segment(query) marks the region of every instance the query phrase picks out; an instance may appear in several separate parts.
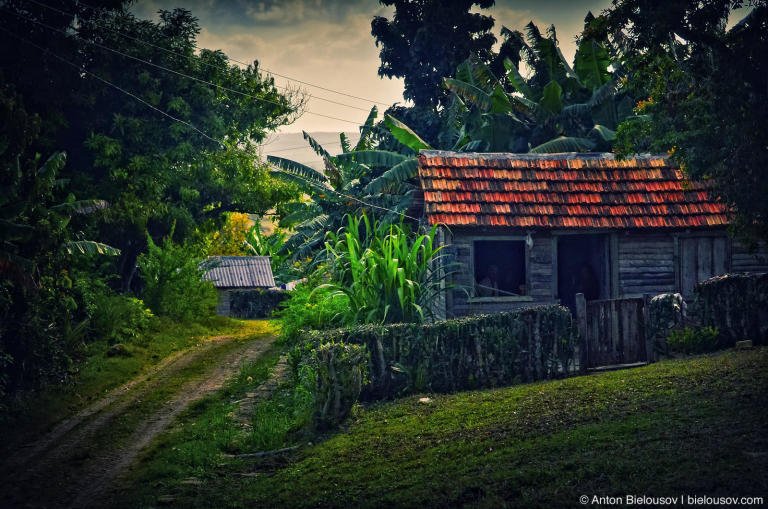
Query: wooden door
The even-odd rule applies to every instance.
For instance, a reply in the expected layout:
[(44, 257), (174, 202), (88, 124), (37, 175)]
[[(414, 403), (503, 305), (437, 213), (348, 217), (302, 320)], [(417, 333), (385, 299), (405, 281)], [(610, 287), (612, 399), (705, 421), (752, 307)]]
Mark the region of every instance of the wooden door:
[(683, 237), (679, 239), (680, 269), (680, 291), (684, 297), (691, 297), (696, 284), (714, 276), (726, 273), (728, 268), (728, 242), (725, 236), (712, 237)]

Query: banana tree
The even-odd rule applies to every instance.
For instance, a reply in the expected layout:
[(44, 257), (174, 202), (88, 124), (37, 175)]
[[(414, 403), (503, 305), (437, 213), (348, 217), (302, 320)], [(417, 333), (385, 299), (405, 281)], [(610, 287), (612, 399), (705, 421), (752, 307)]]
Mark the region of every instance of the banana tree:
[(589, 28), (600, 21), (590, 15), (586, 20), (585, 32), (579, 44), (572, 68), (564, 58), (558, 46), (554, 27), (550, 27), (545, 37), (532, 22), (527, 25), (526, 34), (504, 28), (502, 34), (520, 48), (521, 59), (532, 72), (526, 79), (509, 59), (505, 61), (505, 75), (498, 79), (485, 64), (469, 60), (460, 65), (454, 78), (445, 78), (445, 86), (454, 93), (457, 108), (465, 111), (463, 118), (465, 140), (475, 141), (486, 151), (549, 152), (607, 150), (615, 137), (614, 131), (619, 122), (632, 113), (632, 100), (620, 89), (607, 38), (597, 39)]
[(388, 222), (394, 221), (409, 209), (416, 191), (413, 181), (417, 166), (416, 155), (420, 149), (431, 148), (406, 126), (389, 116), (385, 117), (383, 124), (404, 147), (406, 153), (377, 150), (375, 137), (377, 108), (373, 107), (365, 122), (360, 128), (361, 137), (353, 147), (344, 133), (340, 134), (341, 153), (333, 155), (308, 133), (304, 132), (303, 136), (315, 153), (323, 158), (324, 170), (320, 171), (292, 160), (268, 155), (268, 161), (273, 166), (272, 176), (296, 184), (305, 194), (304, 199), (282, 206), (281, 226), (293, 229), (294, 235), (285, 242), (283, 249), (292, 252), (294, 259), (301, 259), (322, 248), (326, 232), (335, 231), (342, 226), (342, 218), (347, 214), (363, 212)]
[(89, 214), (107, 207), (107, 202), (100, 200), (77, 200), (71, 195), (62, 203), (51, 205), (56, 189), (64, 186), (64, 181), (57, 178), (66, 161), (66, 155), (62, 152), (56, 152), (27, 176), (22, 170), (19, 158), (4, 171), (6, 178), (0, 198), (0, 276), (28, 283), (32, 282), (37, 270), (36, 259), (43, 251), (51, 255), (71, 256), (76, 255), (119, 255), (119, 250), (106, 244), (73, 236), (68, 228), (73, 216)]

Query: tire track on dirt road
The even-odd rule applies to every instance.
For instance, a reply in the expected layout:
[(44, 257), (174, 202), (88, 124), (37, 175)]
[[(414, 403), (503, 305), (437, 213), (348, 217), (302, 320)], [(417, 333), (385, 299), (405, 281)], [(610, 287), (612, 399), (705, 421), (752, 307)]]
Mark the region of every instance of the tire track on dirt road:
[[(150, 372), (125, 384), (74, 416), (63, 421), (36, 443), (30, 451), (20, 453), (17, 458), (11, 458), (4, 469), (6, 481), (17, 495), (7, 502), (49, 507), (102, 507), (108, 502), (104, 500), (113, 482), (132, 464), (144, 447), (171, 425), (174, 419), (193, 403), (222, 388), (227, 381), (238, 373), (242, 365), (258, 358), (271, 347), (275, 338), (262, 336), (251, 340), (241, 340), (229, 337), (212, 338), (201, 347), (181, 352), (165, 360)], [(201, 360), (205, 356), (222, 356), (213, 369), (182, 384), (162, 406), (144, 419), (125, 437), (104, 447), (94, 447), (94, 442), (106, 433), (144, 399), (181, 376), (184, 369)]]

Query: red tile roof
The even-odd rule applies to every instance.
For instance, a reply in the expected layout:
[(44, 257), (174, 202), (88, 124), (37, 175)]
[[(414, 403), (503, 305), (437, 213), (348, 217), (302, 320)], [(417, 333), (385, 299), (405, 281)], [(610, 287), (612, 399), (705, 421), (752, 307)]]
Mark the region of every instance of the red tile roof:
[(429, 222), (452, 226), (475, 225), (494, 227), (583, 228), (682, 228), (722, 226), (728, 224), (727, 209), (722, 203), (711, 198), (704, 183), (687, 181), (681, 170), (671, 165), (667, 158), (662, 156), (638, 156), (623, 160), (614, 159), (613, 154), (487, 154), (422, 151), (419, 156), (419, 175), (424, 196), (424, 209)]

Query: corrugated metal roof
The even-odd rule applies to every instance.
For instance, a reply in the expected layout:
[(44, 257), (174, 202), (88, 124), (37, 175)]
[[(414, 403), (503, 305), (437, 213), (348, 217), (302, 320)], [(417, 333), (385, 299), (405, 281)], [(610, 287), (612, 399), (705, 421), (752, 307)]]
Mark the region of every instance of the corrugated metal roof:
[(729, 223), (726, 206), (710, 196), (704, 183), (687, 181), (681, 170), (673, 166), (666, 156), (638, 156), (618, 161), (613, 154), (510, 154), (461, 153), (437, 151), (422, 151), (419, 156), (419, 176), (424, 196), (424, 210), (429, 222), (455, 226), (566, 228), (684, 228), (722, 226)]
[(275, 283), (271, 268), (270, 257), (266, 256), (215, 256), (207, 259), (204, 266), (208, 269), (204, 276), (206, 280), (212, 281), (217, 288), (245, 288), (262, 287), (267, 288), (274, 287)]

